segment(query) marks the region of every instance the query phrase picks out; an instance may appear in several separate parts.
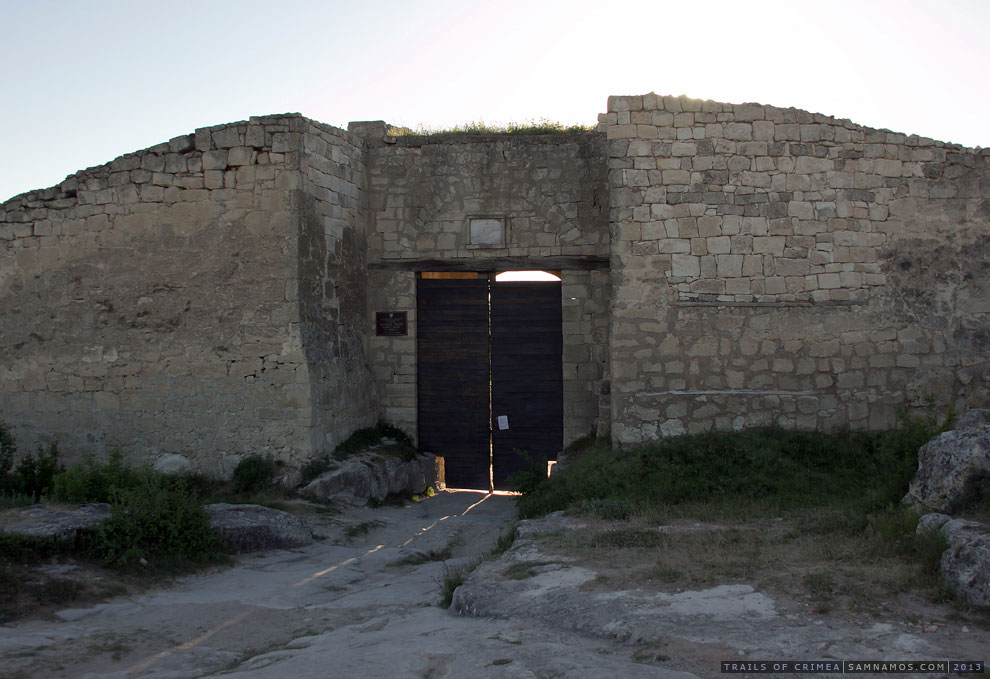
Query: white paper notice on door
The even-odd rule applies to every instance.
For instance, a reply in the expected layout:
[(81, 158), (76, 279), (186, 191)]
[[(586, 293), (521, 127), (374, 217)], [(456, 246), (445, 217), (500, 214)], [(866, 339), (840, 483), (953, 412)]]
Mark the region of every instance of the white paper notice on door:
[(497, 416), (497, 422), (499, 430), (509, 430), (508, 416)]

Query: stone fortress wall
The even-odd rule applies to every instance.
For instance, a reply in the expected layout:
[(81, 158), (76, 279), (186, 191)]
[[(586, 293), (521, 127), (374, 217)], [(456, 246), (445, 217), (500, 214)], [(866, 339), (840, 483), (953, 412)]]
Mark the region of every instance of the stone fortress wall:
[(67, 451), (101, 452), (117, 446), (138, 462), (164, 459), (169, 465), (227, 474), (245, 452), (270, 453), (289, 460), (305, 458), (346, 429), (375, 421), (361, 326), (354, 318), (364, 316), (363, 282), (347, 291), (361, 265), (363, 234), (355, 234), (358, 194), (352, 175), (362, 176), (361, 153), (347, 133), (290, 114), (207, 128), (68, 177), (56, 187), (20, 195), (0, 206), (0, 239), (4, 246), (0, 268), (0, 415), (27, 446), (42, 437), (55, 437)]
[(740, 428), (769, 423), (806, 428), (884, 428), (894, 425), (897, 409), (919, 405), (929, 395), (942, 407), (953, 401), (960, 407), (986, 405), (990, 383), (990, 260), (990, 150), (976, 151), (795, 110), (756, 105), (735, 105), (653, 95), (611, 98), (601, 124), (608, 137), (612, 235), (612, 304), (613, 438), (626, 443), (681, 433)]
[[(346, 132), (290, 113), (208, 128), (75, 174), (53, 188), (23, 194), (0, 205), (0, 416), (26, 446), (55, 436), (68, 452), (98, 452), (120, 446), (134, 462), (152, 461), (226, 475), (245, 453), (268, 453), (295, 463), (331, 449), (354, 430), (384, 417), (416, 436), (416, 276), (418, 271), (493, 271), (528, 268), (562, 271), (565, 442), (592, 431), (626, 444), (674, 434), (775, 423), (804, 428), (882, 428), (892, 425), (897, 409), (918, 405), (930, 394), (939, 405), (984, 406), (990, 403), (990, 291), (987, 242), (990, 234), (990, 151), (975, 151), (790, 109), (654, 96), (612, 97), (596, 133), (537, 136), (385, 137), (383, 123), (359, 123)], [(470, 217), (500, 217), (509, 226), (505, 244), (472, 247), (467, 234)], [(375, 337), (375, 311), (407, 311), (408, 336)]]
[[(514, 261), (513, 268), (559, 270), (562, 279), (564, 430), (565, 445), (590, 432), (609, 431), (608, 408), (600, 408), (608, 355), (608, 276), (606, 268), (609, 251), (608, 198), (603, 134), (411, 136), (385, 138), (383, 125), (368, 141), (369, 191), (369, 310), (407, 311), (410, 331), (408, 337), (371, 337), (370, 359), (387, 418), (415, 434), (416, 422), (415, 272), (442, 267), (467, 271), (494, 272)], [(470, 217), (498, 217), (506, 221), (506, 241), (496, 246), (471, 245), (467, 230)]]

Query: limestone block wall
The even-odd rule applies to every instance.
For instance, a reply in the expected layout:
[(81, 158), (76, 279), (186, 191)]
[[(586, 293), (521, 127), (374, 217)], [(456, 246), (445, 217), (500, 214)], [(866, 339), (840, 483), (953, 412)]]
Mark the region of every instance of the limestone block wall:
[[(454, 263), (463, 270), (562, 269), (565, 443), (592, 431), (608, 430), (608, 416), (599, 408), (607, 360), (608, 273), (588, 268), (581, 258), (605, 259), (609, 250), (605, 150), (604, 135), (594, 133), (532, 136), (482, 135), (368, 138), (368, 260), (370, 265), (369, 310), (371, 328), (375, 311), (407, 311), (409, 336), (400, 338), (372, 337), (370, 353), (377, 391), (387, 417), (415, 437), (416, 429), (415, 271), (430, 270), (432, 262)], [(506, 220), (507, 234), (501, 246), (471, 245), (467, 228), (471, 217), (496, 217)]]
[[(369, 357), (373, 374), (373, 382), (385, 419), (401, 429), (415, 439), (417, 435), (417, 360), (416, 341), (417, 319), (416, 274), (412, 271), (379, 271), (373, 270), (368, 272), (368, 297)], [(407, 315), (407, 336), (375, 336), (375, 311), (405, 311)]]
[(601, 122), (609, 141), (610, 218), (612, 233), (612, 399), (614, 439), (632, 443), (664, 435), (774, 423), (807, 428), (881, 428), (893, 425), (896, 411), (933, 396), (940, 405), (986, 406), (990, 381), (990, 290), (987, 282), (990, 209), (990, 154), (796, 110), (652, 96), (613, 97)]
[[(322, 309), (308, 283), (326, 228), (334, 232), (334, 252), (348, 253), (345, 233), (320, 217), (351, 218), (353, 213), (335, 214), (323, 205), (333, 198), (318, 191), (324, 183), (316, 157), (338, 153), (302, 136), (334, 135), (294, 114), (206, 128), (68, 177), (56, 187), (24, 194), (0, 205), (0, 311), (0, 416), (29, 448), (38, 439), (56, 438), (69, 453), (82, 454), (120, 446), (134, 462), (153, 462), (164, 454), (180, 455), (204, 472), (227, 474), (244, 453), (269, 453), (292, 460), (310, 456), (323, 431), (317, 417), (329, 408), (325, 393), (313, 394), (323, 357), (313, 348)], [(358, 297), (332, 292), (333, 303), (342, 308)], [(354, 338), (346, 338), (337, 353), (354, 354)], [(344, 315), (364, 312), (358, 300)]]
[(309, 371), (312, 412), (312, 443), (314, 451), (330, 451), (357, 429), (374, 425), (378, 415), (378, 405), (375, 398), (366, 348), (367, 330), (367, 287), (364, 206), (365, 166), (362, 141), (343, 130), (305, 119), (301, 137), (302, 198), (300, 206), (299, 287), (300, 333)]
[[(448, 259), (516, 256), (607, 255), (608, 249), (606, 169), (603, 161), (604, 141), (600, 133), (521, 136), (501, 135), (424, 136), (392, 137), (369, 144), (369, 208), (372, 214), (369, 235), (369, 260), (443, 258)], [(509, 230), (504, 247), (470, 245), (467, 235), (469, 217), (498, 216), (506, 218)]]
[(562, 271), (563, 390), (564, 394), (564, 446), (587, 434), (606, 435), (610, 430), (610, 416), (607, 375), (610, 289), (607, 270), (577, 271)]

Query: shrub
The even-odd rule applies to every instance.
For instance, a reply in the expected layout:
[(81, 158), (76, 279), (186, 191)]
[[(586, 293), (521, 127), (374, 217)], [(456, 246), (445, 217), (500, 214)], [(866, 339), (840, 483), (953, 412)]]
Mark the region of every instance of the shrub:
[(34, 496), (10, 491), (5, 492), (0, 492), (0, 509), (4, 509), (28, 506), (35, 504)]
[(271, 485), (272, 478), (275, 471), (276, 463), (270, 456), (250, 455), (240, 461), (233, 471), (233, 489), (235, 493), (248, 493), (266, 489)]
[(384, 438), (394, 439), (394, 443), (384, 448), (381, 452), (398, 456), (407, 461), (412, 460), (416, 455), (416, 450), (412, 443), (411, 438), (403, 431), (381, 419), (375, 427), (366, 428), (355, 431), (349, 438), (337, 446), (333, 454), (334, 459), (342, 460), (373, 447), (381, 446)]
[(547, 470), (547, 457), (534, 458), (524, 451), (515, 451), (525, 460), (527, 468), (513, 473), (508, 477), (507, 482), (510, 489), (525, 494), (530, 493), (543, 486), (548, 477)]
[(55, 475), (52, 483), (51, 497), (58, 501), (77, 504), (91, 502), (110, 502), (115, 491), (132, 489), (140, 485), (142, 478), (141, 474), (124, 464), (122, 451), (112, 450), (106, 463), (99, 463), (90, 457)]
[(8, 425), (0, 421), (0, 484), (3, 484), (13, 465), (13, 459), (16, 452), (16, 439), (11, 433)]
[(928, 412), (921, 414), (898, 413), (896, 427), (879, 435), (877, 450), (880, 458), (884, 460), (887, 472), (882, 480), (883, 484), (878, 490), (878, 496), (882, 502), (892, 503), (897, 502), (905, 495), (912, 480), (918, 469), (918, 452), (921, 447), (935, 436), (950, 429), (956, 421), (955, 409), (951, 404), (940, 422), (929, 400)]
[(58, 461), (59, 454), (57, 443), (53, 442), (46, 448), (40, 445), (35, 453), (27, 455), (18, 462), (12, 475), (7, 475), (8, 490), (17, 493), (33, 497), (36, 502), (50, 491), (54, 476), (63, 469)]
[(51, 489), (53, 477), (63, 469), (58, 462), (59, 454), (57, 442), (52, 442), (46, 447), (39, 444), (35, 453), (27, 455), (14, 465), (14, 460), (17, 450), (15, 438), (6, 424), (0, 421), (0, 496), (5, 496), (11, 499), (29, 495), (35, 503)]
[(182, 571), (191, 566), (224, 560), (221, 538), (210, 526), (209, 518), (196, 499), (176, 488), (167, 477), (146, 470), (135, 488), (113, 490), (110, 517), (97, 527), (85, 540), (85, 551), (105, 565), (120, 570), (154, 572)]
[(73, 545), (71, 540), (45, 537), (34, 537), (0, 531), (0, 564), (8, 565), (34, 563), (56, 556), (70, 553)]

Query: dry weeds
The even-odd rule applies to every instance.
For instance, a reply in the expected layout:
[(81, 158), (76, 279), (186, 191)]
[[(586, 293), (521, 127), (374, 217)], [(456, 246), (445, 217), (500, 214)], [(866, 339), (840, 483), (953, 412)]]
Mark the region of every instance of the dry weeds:
[(726, 584), (749, 584), (757, 589), (809, 607), (817, 612), (855, 615), (888, 613), (929, 603), (948, 601), (950, 597), (926, 576), (917, 562), (908, 559), (883, 546), (866, 532), (810, 531), (801, 519), (748, 520), (736, 522), (702, 523), (681, 519), (660, 524), (645, 515), (625, 521), (585, 520), (586, 528), (579, 530), (560, 530), (540, 537), (545, 553), (559, 554), (599, 573), (599, 577), (584, 587), (593, 591), (632, 589), (671, 592), (700, 589)]

